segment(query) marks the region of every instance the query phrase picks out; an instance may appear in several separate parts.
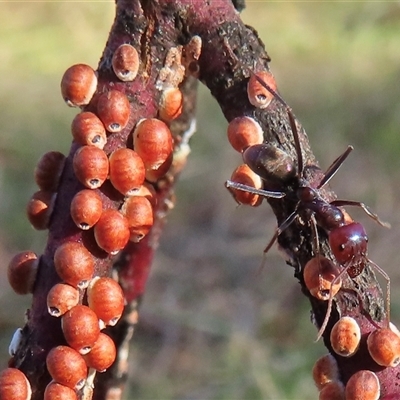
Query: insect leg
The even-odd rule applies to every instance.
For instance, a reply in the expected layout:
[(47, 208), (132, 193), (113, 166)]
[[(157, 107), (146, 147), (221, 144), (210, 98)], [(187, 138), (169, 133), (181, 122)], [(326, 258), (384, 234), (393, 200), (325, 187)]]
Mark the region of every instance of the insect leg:
[(324, 320), (318, 332), (317, 337), (315, 341), (316, 343), (321, 338), (328, 324), (330, 317), (332, 309), (333, 303), (333, 295), (332, 286), (333, 288), (336, 283), (338, 283), (341, 278), (344, 274), (351, 266), (353, 262), (352, 258), (344, 267), (331, 283), (331, 286), (329, 296), (327, 309)]
[(294, 141), (297, 158), (298, 168), (298, 173), (299, 179), (302, 175), (304, 167), (304, 163), (302, 155), (301, 146), (298, 131), (296, 124), (294, 115), (292, 110), (282, 97), (274, 90), (262, 79), (250, 69), (250, 73), (254, 75), (258, 82), (274, 96), (285, 108), (287, 112), (289, 119), (290, 126), (292, 130)]
[(374, 262), (373, 261), (369, 259), (368, 262), (383, 276), (386, 281), (386, 298), (385, 303), (386, 301), (385, 307), (386, 305), (387, 326), (389, 327), (390, 319), (390, 278), (388, 274), (380, 267)]
[(231, 188), (236, 190), (240, 190), (246, 192), (247, 192), (269, 198), (281, 198), (285, 197), (285, 193), (277, 191), (277, 192), (254, 188), (254, 187), (239, 183), (228, 180), (225, 182), (225, 186), (229, 189)]
[(361, 207), (366, 214), (375, 221), (379, 224), (384, 227), (389, 228), (391, 227), (390, 223), (386, 222), (380, 220), (378, 216), (370, 210), (368, 206), (361, 202), (356, 201), (344, 200), (335, 200), (330, 203), (331, 204), (338, 207), (345, 206), (354, 206)]

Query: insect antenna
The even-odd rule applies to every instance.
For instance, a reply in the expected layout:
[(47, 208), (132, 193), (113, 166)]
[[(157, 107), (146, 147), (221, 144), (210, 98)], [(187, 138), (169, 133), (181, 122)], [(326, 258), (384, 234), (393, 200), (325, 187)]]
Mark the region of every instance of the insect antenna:
[(304, 167), (304, 163), (302, 155), (301, 146), (298, 131), (296, 124), (295, 118), (293, 112), (291, 108), (285, 101), (281, 96), (281, 95), (274, 90), (262, 79), (250, 69), (250, 73), (253, 74), (257, 81), (277, 99), (285, 108), (288, 115), (290, 125), (293, 135), (295, 148), (297, 157), (298, 169), (298, 177), (300, 178), (302, 175)]
[(344, 267), (331, 283), (331, 287), (329, 292), (329, 296), (327, 310), (322, 324), (319, 329), (315, 342), (318, 342), (324, 333), (329, 321), (332, 310), (333, 302), (333, 298), (334, 298), (332, 289), (336, 283), (340, 282), (339, 281), (352, 265), (354, 261), (354, 256), (352, 259), (348, 261)]
[(354, 149), (353, 146), (349, 145), (345, 151), (336, 159), (333, 162), (328, 168), (325, 173), (324, 176), (316, 189), (320, 189), (324, 186), (332, 179), (353, 149)]
[[(329, 296), (327, 309), (324, 320), (318, 332), (315, 342), (319, 341), (323, 334), (328, 324), (332, 310), (333, 302), (333, 297), (334, 299), (332, 288), (341, 278), (352, 266), (354, 262), (354, 257), (346, 263), (343, 268), (340, 272), (331, 283), (331, 287)], [(365, 262), (367, 262), (374, 268), (383, 276), (386, 281), (386, 297), (385, 301), (386, 315), (387, 326), (389, 327), (390, 319), (390, 278), (388, 274), (380, 267), (376, 263), (369, 259), (366, 259)]]

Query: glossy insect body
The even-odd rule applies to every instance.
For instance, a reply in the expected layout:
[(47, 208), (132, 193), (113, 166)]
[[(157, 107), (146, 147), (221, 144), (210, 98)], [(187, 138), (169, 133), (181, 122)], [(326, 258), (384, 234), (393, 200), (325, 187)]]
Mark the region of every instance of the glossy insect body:
[[(362, 271), (365, 265), (362, 261), (365, 261), (367, 256), (367, 246), (368, 238), (364, 228), (360, 223), (353, 222), (349, 224), (341, 226), (331, 231), (329, 235), (329, 241), (331, 250), (339, 264), (346, 265), (350, 260), (354, 260), (348, 268), (347, 272), (351, 278), (358, 276)], [(357, 259), (362, 262), (357, 263)]]
[[(306, 214), (311, 223), (315, 233), (314, 242), (314, 252), (318, 253), (319, 249), (316, 224), (327, 232), (331, 250), (338, 263), (343, 269), (333, 282), (332, 286), (337, 283), (346, 271), (351, 278), (359, 276), (369, 262), (377, 269), (387, 281), (387, 312), (389, 321), (390, 288), (388, 275), (378, 266), (367, 258), (368, 242), (368, 237), (362, 224), (355, 222), (349, 222), (340, 206), (348, 205), (361, 207), (370, 217), (383, 226), (389, 226), (380, 220), (376, 214), (372, 213), (366, 205), (360, 202), (337, 200), (329, 202), (322, 197), (320, 190), (333, 176), (352, 150), (351, 146), (330, 166), (316, 188), (311, 187), (310, 183), (302, 176), (303, 171), (296, 166), (292, 158), (286, 153), (268, 144), (262, 144), (249, 147), (243, 152), (243, 158), (248, 166), (255, 172), (262, 177), (267, 188), (281, 190), (273, 193), (283, 194), (288, 201), (292, 201), (295, 205), (293, 212), (280, 224), (271, 240), (263, 252), (268, 252), (280, 234), (288, 228), (296, 219), (300, 215)], [(331, 289), (328, 304), (328, 309), (325, 320), (322, 324), (318, 336), (318, 340), (325, 330), (332, 307), (333, 295)], [(227, 186), (236, 188), (235, 183), (228, 181)], [(269, 197), (268, 192), (261, 193), (261, 195)], [(297, 130), (293, 134), (297, 136)], [(301, 157), (300, 151), (297, 157)], [(242, 186), (240, 190), (245, 190)]]
[[(349, 146), (345, 153), (336, 160), (328, 170), (324, 177), (316, 188), (311, 187), (309, 182), (302, 176), (303, 172), (303, 161), (299, 162), (301, 169), (298, 168), (291, 156), (282, 150), (271, 145), (263, 143), (251, 146), (246, 149), (243, 154), (243, 159), (248, 166), (264, 180), (264, 187), (269, 190), (278, 190), (284, 192), (285, 198), (297, 204), (292, 215), (288, 217), (288, 222), (291, 223), (301, 210), (308, 210), (314, 213), (317, 223), (325, 230), (329, 231), (345, 224), (345, 217), (343, 211), (337, 206), (333, 202), (329, 203), (320, 195), (320, 190), (333, 176), (341, 164), (353, 148)], [(337, 161), (341, 163), (336, 166)], [(302, 157), (300, 152), (298, 157)]]
[[(286, 109), (293, 135), (297, 158), (296, 164), (291, 156), (282, 150), (265, 143), (251, 146), (243, 151), (243, 160), (248, 166), (263, 179), (265, 191), (258, 191), (253, 188), (238, 187), (235, 182), (227, 181), (226, 186), (230, 188), (242, 190), (268, 197), (277, 198), (278, 194), (286, 199), (288, 204), (293, 203), (293, 211), (278, 227), (273, 237), (263, 252), (267, 253), (279, 236), (285, 230), (301, 215), (304, 221), (309, 221), (314, 234), (314, 253), (319, 254), (319, 247), (317, 225), (327, 232), (331, 250), (338, 263), (343, 269), (332, 284), (337, 283), (346, 271), (351, 278), (358, 276), (369, 263), (375, 267), (387, 281), (387, 320), (389, 321), (389, 302), (390, 291), (388, 275), (378, 266), (367, 258), (367, 249), (368, 237), (362, 224), (347, 220), (345, 212), (339, 207), (346, 206), (357, 206), (362, 208), (367, 215), (383, 226), (390, 226), (378, 218), (364, 203), (344, 200), (327, 201), (319, 191), (330, 181), (353, 149), (352, 145), (332, 163), (317, 186), (313, 187), (309, 181), (304, 177), (304, 165), (298, 131), (296, 125), (295, 118), (290, 108), (279, 95), (258, 77), (257, 79)], [(319, 339), (328, 322), (332, 304), (332, 291), (330, 291), (327, 314), (318, 334)]]
[(264, 180), (267, 187), (270, 185), (277, 185), (283, 190), (285, 190), (285, 185), (289, 185), (291, 183), (298, 185), (298, 177), (297, 168), (292, 158), (289, 154), (274, 146), (262, 143), (250, 146), (243, 153), (243, 160), (250, 168)]

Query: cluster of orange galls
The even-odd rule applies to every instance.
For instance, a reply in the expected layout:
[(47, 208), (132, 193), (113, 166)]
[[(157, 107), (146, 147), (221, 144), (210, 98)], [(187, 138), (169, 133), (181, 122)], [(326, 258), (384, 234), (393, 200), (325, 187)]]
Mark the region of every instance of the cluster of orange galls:
[[(332, 355), (323, 357), (315, 363), (313, 373), (314, 381), (320, 392), (319, 400), (357, 400), (361, 399), (370, 400), (378, 400), (382, 394), (378, 377), (372, 370), (362, 370), (352, 375), (345, 387), (340, 380), (336, 362)], [(309, 260), (305, 266), (303, 272), (304, 282), (311, 295), (325, 302), (331, 296), (335, 296), (340, 289), (342, 284), (341, 279), (335, 280), (339, 273), (338, 267), (330, 260), (320, 255)], [(400, 364), (400, 333), (391, 322), (388, 327), (373, 328), (368, 334), (366, 344), (367, 350), (370, 356), (378, 366), (385, 368), (396, 367)], [(362, 335), (359, 324), (353, 317), (343, 316), (335, 324), (330, 333), (330, 343), (333, 351), (340, 357), (351, 357), (359, 351), (360, 347), (366, 345), (361, 343)], [(334, 286), (331, 285), (335, 281)]]
[[(334, 357), (330, 353), (316, 362), (313, 371), (314, 380), (319, 391), (319, 400), (378, 400), (381, 394), (380, 383), (376, 374), (369, 370), (361, 370), (354, 374), (344, 386), (340, 379), (337, 363)], [(343, 281), (335, 279), (341, 271), (330, 259), (320, 256), (311, 258), (302, 271), (305, 284), (311, 295), (321, 300), (326, 301), (337, 294), (341, 287)], [(389, 328), (385, 327), (374, 330), (368, 334), (367, 343), (368, 352), (372, 359), (381, 367), (395, 367), (400, 364), (400, 333), (391, 323)], [(333, 350), (339, 357), (351, 357), (359, 350), (361, 338), (361, 330), (356, 320), (350, 317), (344, 316), (333, 327), (330, 334), (330, 342)], [(239, 116), (230, 121), (227, 131), (228, 139), (233, 148), (241, 153), (251, 146), (263, 143), (264, 139), (262, 127), (254, 118), (247, 116)], [(274, 96), (259, 80), (263, 81), (275, 92), (277, 87), (274, 76), (268, 71), (262, 71), (250, 76), (247, 88), (248, 101), (257, 108), (264, 109), (270, 104)], [(233, 171), (231, 181), (259, 189), (263, 189), (263, 182), (260, 176), (251, 170), (248, 165), (242, 164)], [(257, 207), (263, 199), (258, 193), (229, 188), (238, 203)], [(346, 219), (352, 220), (350, 216), (343, 210)]]
[[(368, 369), (360, 370), (351, 376), (346, 385), (341, 382), (337, 363), (334, 357), (330, 353), (317, 360), (313, 368), (313, 379), (319, 391), (319, 400), (378, 400), (381, 396), (381, 391), (380, 382), (376, 373)], [(400, 362), (400, 333), (394, 325), (390, 324), (390, 328), (380, 328), (369, 333), (367, 340), (367, 347), (369, 354), (375, 362), (381, 367), (396, 367)], [(360, 347), (361, 337), (361, 333), (360, 328), (356, 320), (351, 317), (345, 316), (338, 320), (331, 330), (330, 337), (330, 341), (333, 351), (338, 355), (342, 357), (350, 357), (356, 354)]]
[[(71, 128), (74, 141), (81, 146), (74, 155), (73, 166), (76, 177), (85, 188), (77, 193), (71, 203), (71, 217), (78, 228), (84, 230), (92, 229), (97, 245), (109, 254), (117, 254), (130, 241), (140, 241), (149, 231), (153, 223), (154, 189), (148, 182), (155, 182), (167, 173), (173, 159), (173, 139), (167, 123), (179, 116), (182, 108), (182, 94), (177, 87), (169, 87), (162, 92), (158, 118), (139, 120), (133, 132), (133, 142), (128, 144), (129, 148), (121, 148), (107, 155), (103, 149), (107, 142), (107, 135), (119, 132), (126, 127), (130, 118), (130, 103), (125, 94), (117, 90), (111, 90), (98, 96), (95, 112), (83, 111), (74, 118)], [(49, 315), (61, 318), (62, 329), (68, 346), (59, 346), (51, 350), (47, 357), (47, 369), (54, 380), (46, 387), (45, 400), (61, 396), (70, 399), (77, 399), (76, 392), (84, 386), (89, 368), (99, 371), (105, 371), (115, 360), (116, 350), (113, 341), (100, 330), (107, 325), (115, 325), (123, 312), (124, 300), (122, 289), (114, 279), (94, 277), (94, 258), (82, 243), (66, 242), (57, 249), (54, 256), (55, 268), (62, 282), (55, 285), (48, 294), (47, 302)], [(345, 387), (340, 380), (337, 364), (332, 354), (317, 360), (312, 374), (320, 392), (319, 399), (380, 399), (380, 381), (374, 372), (367, 370), (359, 371), (351, 377)], [(59, 152), (48, 152), (41, 158), (35, 171), (35, 178), (40, 190), (34, 194), (28, 204), (27, 213), (31, 224), (38, 229), (46, 229), (49, 223), (58, 184), (66, 158)], [(97, 75), (91, 67), (79, 63), (66, 71), (61, 84), (62, 94), (68, 105), (82, 107), (89, 104), (97, 89)], [(374, 361), (382, 367), (396, 367), (400, 361), (400, 336), (394, 327), (377, 329), (369, 334), (367, 342), (368, 351)], [(330, 260), (320, 257), (319, 261), (310, 260), (304, 270), (305, 284), (313, 296), (326, 301), (327, 292), (334, 296), (341, 287), (341, 280), (331, 289), (331, 284), (339, 272)], [(34, 253), (27, 251), (16, 255), (9, 264), (8, 275), (10, 284), (17, 293), (22, 294), (32, 292), (39, 261)], [(333, 351), (341, 357), (351, 357), (359, 349), (361, 334), (357, 321), (349, 317), (342, 317), (331, 330), (330, 339)], [(254, 118), (241, 116), (232, 120), (228, 127), (228, 139), (234, 149), (241, 153), (249, 146), (264, 143), (263, 130)], [(0, 373), (0, 399), (30, 399), (30, 385), (24, 374), (17, 369), (9, 368)], [(136, 48), (124, 43), (114, 52), (112, 64), (115, 75), (122, 81), (132, 81), (138, 73), (140, 62)], [(247, 90), (249, 102), (257, 108), (266, 108), (274, 97), (252, 73)], [(126, 198), (119, 210), (103, 209), (102, 198), (98, 190), (107, 179)], [(243, 163), (232, 174), (231, 181), (262, 189), (262, 179)], [(262, 198), (257, 194), (232, 189), (238, 203), (258, 206)], [(256, 75), (265, 82), (275, 91), (276, 84), (271, 72), (264, 71)], [(78, 304), (82, 291), (86, 291), (87, 305)]]
[[(95, 98), (95, 112), (82, 110), (73, 120), (71, 130), (74, 141), (80, 146), (73, 156), (73, 168), (76, 178), (82, 185), (82, 190), (78, 191), (71, 201), (70, 216), (80, 230), (93, 230), (93, 235), (99, 248), (111, 255), (115, 255), (126, 246), (129, 240), (137, 242), (148, 234), (153, 224), (153, 210), (155, 199), (155, 188), (151, 185), (167, 173), (172, 163), (174, 142), (168, 123), (179, 116), (182, 110), (183, 96), (178, 87), (168, 87), (163, 90), (159, 106), (159, 118), (141, 119), (132, 132), (133, 142), (108, 154), (104, 151), (108, 136), (121, 131), (127, 126), (131, 115), (131, 106), (128, 98), (122, 91), (112, 90), (97, 94), (97, 74), (89, 65), (78, 64), (66, 69), (61, 84), (62, 96), (69, 106), (85, 108)], [(53, 379), (46, 388), (44, 398), (78, 399), (77, 392), (83, 388), (88, 378), (88, 373), (104, 371), (111, 366), (116, 357), (116, 349), (112, 339), (100, 331), (105, 327), (115, 325), (124, 311), (124, 293), (116, 281), (107, 277), (94, 277), (95, 258), (82, 242), (68, 241), (57, 247), (54, 256), (54, 267), (61, 281), (52, 287), (47, 296), (48, 311), (51, 316), (60, 318), (62, 330), (68, 346), (57, 346), (50, 351), (46, 359), (47, 369)], [(64, 167), (65, 155), (54, 151), (44, 154), (35, 170), (35, 178), (40, 190), (30, 198), (27, 208), (28, 219), (35, 229), (46, 229), (49, 225), (60, 179)], [(31, 251), (25, 251), (14, 256), (8, 267), (9, 283), (18, 294), (32, 293), (39, 264), (39, 257)], [(0, 373), (0, 400), (26, 400), (31, 398), (31, 388), (28, 380), (22, 372), (14, 368), (8, 368)], [(140, 61), (137, 50), (129, 44), (121, 44), (113, 54), (112, 67), (118, 79), (125, 82), (133, 81), (139, 72)], [(103, 207), (101, 187), (107, 179), (124, 197), (122, 205), (117, 209)], [(21, 330), (17, 330), (10, 348), (11, 357), (18, 351)], [(86, 304), (80, 304), (83, 297)]]
[[(238, 116), (229, 123), (227, 131), (228, 140), (234, 149), (241, 153), (247, 148), (254, 145), (261, 144), (264, 142), (263, 130), (260, 124), (253, 118), (248, 116)], [(247, 94), (250, 103), (257, 108), (264, 109), (270, 104), (274, 96), (264, 87), (260, 83), (257, 79), (255, 74), (252, 74), (247, 85)], [(257, 189), (262, 189), (263, 185), (261, 177), (251, 170), (247, 164), (242, 164), (236, 168), (231, 177), (231, 181), (253, 187)], [(230, 189), (238, 203), (252, 206), (256, 206), (260, 205), (263, 198), (257, 194), (234, 189)], [(264, 81), (275, 91), (276, 89), (276, 83), (272, 74), (267, 71), (263, 71), (256, 74), (260, 79)]]

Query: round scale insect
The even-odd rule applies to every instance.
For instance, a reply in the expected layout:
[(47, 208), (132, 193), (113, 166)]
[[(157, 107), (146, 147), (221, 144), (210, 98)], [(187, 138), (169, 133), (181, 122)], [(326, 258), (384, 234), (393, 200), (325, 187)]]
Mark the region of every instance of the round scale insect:
[[(343, 200), (326, 201), (321, 190), (333, 177), (353, 149), (350, 145), (331, 165), (323, 175), (319, 183), (314, 187), (306, 178), (301, 146), (298, 132), (294, 115), (291, 109), (277, 92), (266, 83), (256, 74), (252, 73), (252, 77), (256, 77), (259, 83), (272, 94), (277, 101), (281, 103), (286, 110), (293, 135), (297, 162), (288, 154), (282, 150), (269, 144), (264, 143), (251, 146), (243, 151), (243, 160), (248, 166), (263, 179), (265, 191), (227, 180), (226, 184), (227, 188), (245, 191), (267, 197), (273, 198), (284, 197), (288, 204), (294, 204), (293, 210), (285, 220), (279, 225), (264, 251), (264, 255), (268, 252), (279, 236), (283, 232), (298, 218), (309, 223), (314, 234), (314, 253), (319, 254), (318, 226), (327, 232), (328, 238), (332, 253), (342, 269), (332, 283), (332, 288), (340, 279), (346, 271), (351, 278), (358, 276), (369, 263), (385, 278), (387, 285), (386, 310), (388, 324), (390, 320), (390, 278), (382, 269), (367, 257), (367, 249), (368, 237), (362, 224), (349, 220), (346, 213), (340, 207), (349, 206), (358, 206), (370, 217), (384, 227), (391, 227), (388, 223), (383, 222), (363, 202)], [(333, 299), (333, 293), (331, 288), (328, 302), (327, 313), (318, 333), (317, 340), (321, 337), (329, 320)]]

